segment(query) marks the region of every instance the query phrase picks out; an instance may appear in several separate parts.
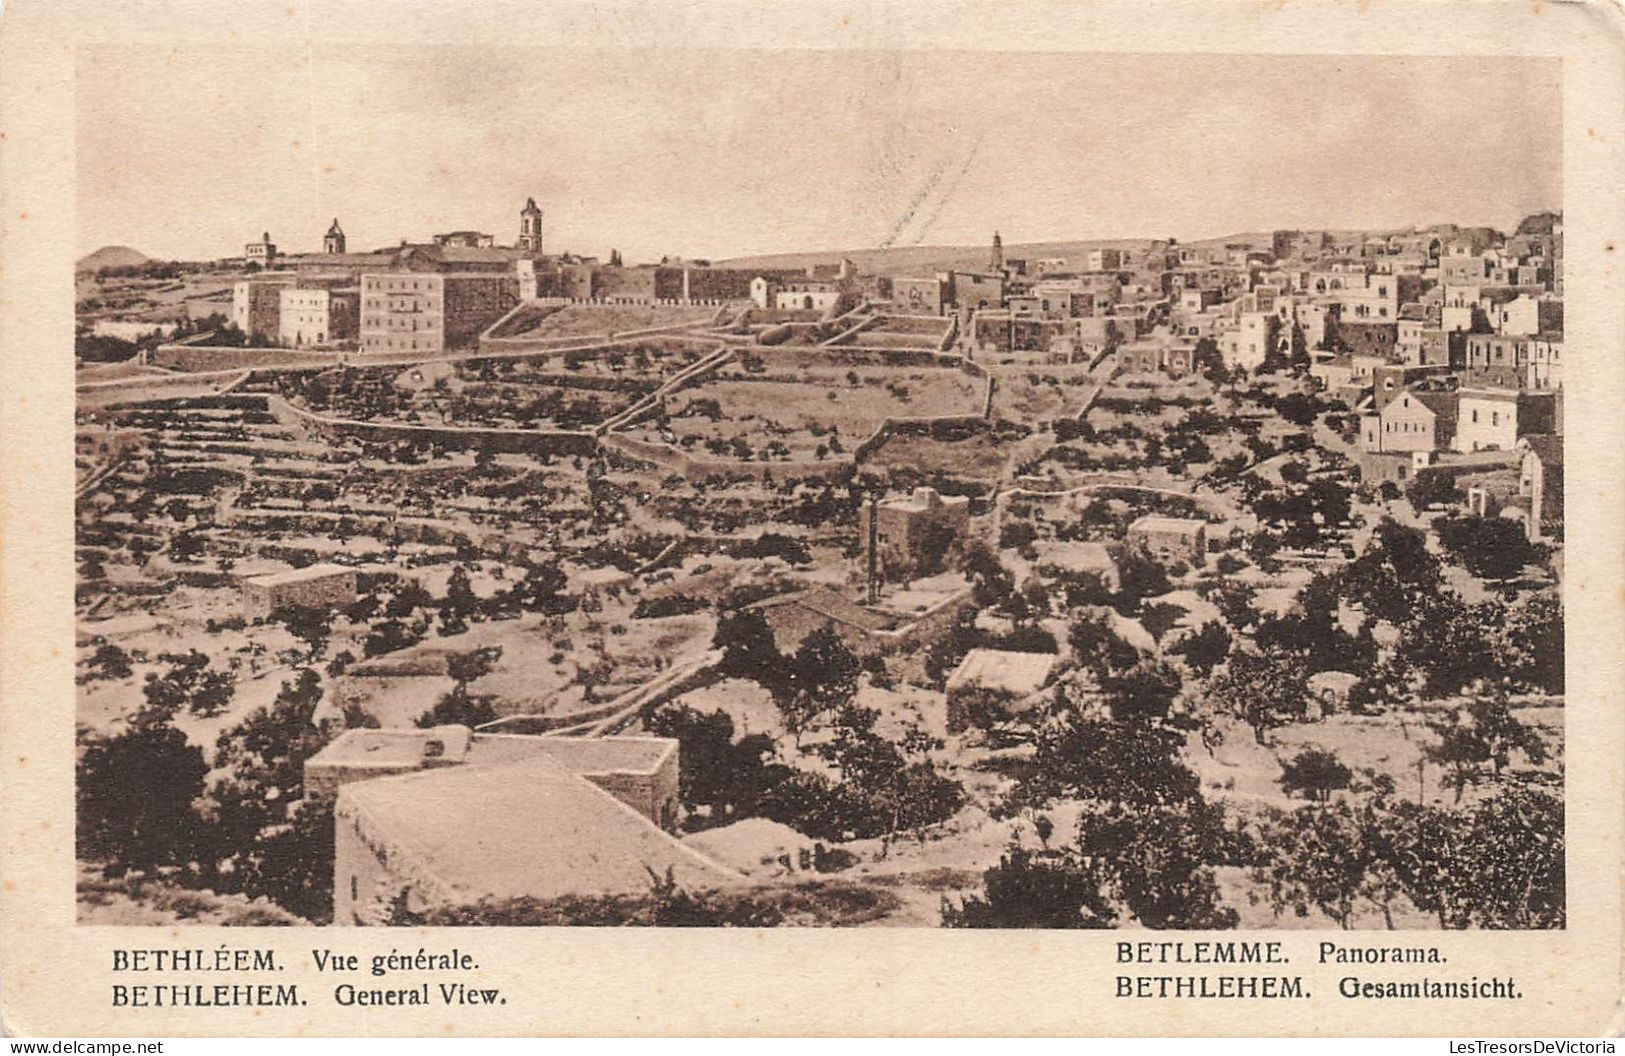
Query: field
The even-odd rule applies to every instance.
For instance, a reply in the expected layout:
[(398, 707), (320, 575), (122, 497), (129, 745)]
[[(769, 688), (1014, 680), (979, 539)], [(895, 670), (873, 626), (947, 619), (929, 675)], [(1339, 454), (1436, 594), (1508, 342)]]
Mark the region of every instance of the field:
[(668, 416), (663, 437), (655, 427), (642, 427), (643, 439), (662, 439), (686, 449), (745, 459), (804, 459), (848, 450), (871, 435), (886, 418), (977, 414), (980, 409), (980, 382), (952, 369), (889, 370), (872, 367), (846, 369), (808, 366), (795, 373), (752, 374), (738, 367), (680, 391), (668, 399)]
[(150, 322), (165, 322), (191, 318), (202, 318), (217, 313), (229, 316), (232, 308), (232, 290), (236, 274), (186, 274), (172, 279), (109, 278), (101, 282), (89, 274), (76, 277), (76, 314), (83, 322), (106, 316)]
[(993, 408), (996, 416), (1022, 422), (1038, 422), (1063, 417), (1074, 417), (1081, 412), (1096, 390), (1094, 378), (1084, 366), (1068, 367), (1046, 366), (1039, 368), (999, 367), (989, 368), (995, 380)]
[(561, 307), (529, 306), (519, 312), (493, 336), (508, 338), (545, 338), (586, 337), (661, 327), (706, 323), (717, 315), (715, 307), (667, 305), (628, 305), (570, 305)]

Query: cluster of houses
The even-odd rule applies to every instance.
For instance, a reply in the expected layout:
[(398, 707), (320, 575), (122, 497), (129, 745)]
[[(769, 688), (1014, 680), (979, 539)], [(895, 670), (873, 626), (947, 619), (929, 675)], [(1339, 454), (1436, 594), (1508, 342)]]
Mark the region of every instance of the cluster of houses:
[(763, 309), (829, 312), (859, 292), (856, 271), (850, 261), (797, 269), (747, 269), (716, 267), (703, 260), (664, 259), (658, 264), (624, 266), (617, 252), (606, 262), (596, 257), (543, 252), (541, 208), (530, 198), (520, 212), (519, 234), (513, 245), (498, 245), (491, 233), (463, 230), (434, 235), (429, 242), (408, 242), (378, 250), (351, 254), (337, 217), (325, 235), (321, 253), (282, 255), (268, 233), (246, 245), (242, 263), (252, 273), (233, 286), (232, 322), (243, 333), (284, 347), (343, 350), (386, 355), (436, 354), (473, 344), (479, 334), (524, 301), (667, 303), (750, 302)]
[(1562, 216), (1542, 213), (1525, 221), (1516, 235), (1447, 224), (1383, 235), (1284, 230), (1250, 241), (1190, 246), (1162, 239), (1095, 248), (1074, 258), (1008, 259), (996, 234), (986, 271), (891, 279), (892, 302), (920, 313), (960, 315), (960, 342), (968, 354), (1067, 362), (1114, 352), (1116, 373), (1182, 376), (1198, 371), (1202, 343), (1232, 371), (1307, 360), (1314, 389), (1345, 403), (1360, 415), (1358, 443), (1363, 478), (1404, 483), (1418, 472), (1471, 473), (1478, 504), (1524, 520), (1531, 538), (1547, 538), (1561, 531), (1560, 485), (1540, 487), (1542, 502), (1507, 482), (1559, 479), (1563, 414)]
[[(1517, 372), (1532, 387), (1554, 387), (1560, 376), (1563, 231), (1560, 216), (1531, 217), (1533, 232), (1504, 237), (1490, 229), (1441, 225), (1382, 236), (1282, 230), (1248, 241), (1182, 245), (1173, 240), (1145, 240), (1030, 261), (1006, 257), (996, 234), (986, 269), (890, 279), (892, 303), (919, 314), (960, 314), (965, 344), (973, 351), (1063, 357), (1115, 348), (1133, 370), (1185, 374), (1194, 369), (1194, 346), (1205, 338), (1216, 343), (1227, 367), (1255, 370), (1273, 357), (1287, 357), (1295, 346), (1318, 353), (1333, 376), (1356, 356), (1417, 365), (1477, 366), (1487, 374)], [(1523, 338), (1521, 350), (1487, 338)]]

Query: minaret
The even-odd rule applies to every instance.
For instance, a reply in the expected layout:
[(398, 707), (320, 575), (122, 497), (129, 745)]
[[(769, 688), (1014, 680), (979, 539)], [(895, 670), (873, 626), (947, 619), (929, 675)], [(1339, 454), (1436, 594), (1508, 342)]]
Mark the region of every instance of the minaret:
[(537, 205), (533, 197), (528, 199), (520, 215), (521, 221), (520, 233), (517, 248), (533, 255), (540, 255), (542, 251), (542, 211)]
[(324, 238), (324, 254), (344, 254), (346, 250), (346, 242), (344, 234), (335, 216)]
[(993, 235), (990, 258), (990, 269), (996, 272), (1003, 271), (1005, 263), (1001, 237), (996, 230)]

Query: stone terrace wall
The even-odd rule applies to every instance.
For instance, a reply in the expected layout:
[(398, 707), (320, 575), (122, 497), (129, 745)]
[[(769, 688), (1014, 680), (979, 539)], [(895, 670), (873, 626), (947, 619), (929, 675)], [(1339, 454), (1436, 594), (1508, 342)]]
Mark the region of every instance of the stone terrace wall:
[(280, 348), (245, 348), (175, 344), (159, 345), (152, 354), (152, 364), (165, 368), (189, 372), (203, 372), (286, 366), (328, 366), (338, 363), (338, 357), (329, 353), (298, 352)]
[(751, 350), (769, 366), (792, 368), (805, 364), (835, 367), (881, 366), (904, 367), (958, 367), (962, 361), (959, 356), (946, 355), (930, 349), (887, 349), (858, 346), (793, 346), (771, 345)]
[(516, 454), (594, 454), (597, 449), (597, 441), (592, 433), (558, 430), (500, 429), (370, 422), (321, 415), (302, 409), (277, 396), (270, 401), (271, 410), (279, 416), (290, 415), (306, 426), (322, 432), (377, 441), (436, 442), (449, 449), (487, 449), (497, 453)]
[(758, 479), (769, 475), (778, 480), (796, 478), (842, 479), (852, 471), (854, 462), (849, 458), (831, 458), (824, 460), (796, 460), (763, 462), (717, 459), (694, 456), (669, 445), (637, 439), (618, 433), (609, 433), (599, 439), (603, 447), (634, 460), (649, 463), (692, 480), (720, 477), (753, 477)]

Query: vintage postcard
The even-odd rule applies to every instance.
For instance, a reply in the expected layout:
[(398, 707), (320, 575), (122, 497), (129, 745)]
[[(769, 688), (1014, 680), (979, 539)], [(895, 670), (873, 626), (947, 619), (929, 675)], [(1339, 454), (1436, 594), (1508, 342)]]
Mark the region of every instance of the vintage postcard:
[(61, 5), (15, 0), (0, 31), (3, 664), (0, 997), (7, 1031), (26, 1035), (1001, 1034), (1607, 1035), (1620, 1029), (1622, 766), (1622, 161), (1625, 17), (1616, 4), (1462, 2), (918, 5), (264, 3)]

